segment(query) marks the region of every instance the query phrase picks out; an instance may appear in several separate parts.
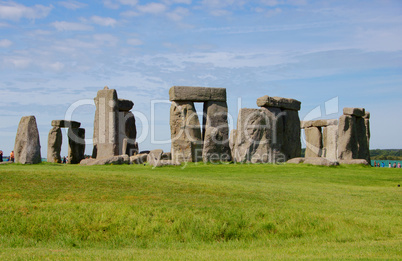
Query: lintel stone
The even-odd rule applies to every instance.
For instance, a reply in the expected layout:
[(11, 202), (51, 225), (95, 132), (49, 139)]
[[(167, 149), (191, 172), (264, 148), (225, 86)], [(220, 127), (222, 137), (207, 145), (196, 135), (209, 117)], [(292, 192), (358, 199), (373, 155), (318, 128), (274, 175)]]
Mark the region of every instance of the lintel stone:
[(343, 110), (343, 114), (345, 115), (349, 115), (358, 117), (362, 117), (365, 116), (365, 109), (363, 108), (344, 108)]
[(129, 111), (133, 108), (134, 104), (131, 100), (122, 99), (118, 99), (118, 107), (119, 111), (124, 111), (128, 112)]
[(321, 120), (303, 121), (301, 123), (301, 129), (303, 129), (313, 127), (325, 127), (334, 125), (338, 125), (338, 120), (336, 119), (323, 119)]
[(51, 122), (51, 126), (55, 127), (64, 128), (78, 128), (82, 125), (81, 124), (80, 122), (64, 120), (54, 120)]
[(169, 91), (169, 97), (170, 101), (185, 101), (200, 102), (213, 101), (217, 101), (226, 102), (226, 88), (218, 88), (200, 87), (178, 86), (172, 86)]
[(301, 102), (297, 100), (293, 99), (278, 97), (271, 97), (267, 95), (266, 95), (257, 99), (257, 106), (260, 107), (275, 107), (283, 109), (294, 110), (299, 111), (301, 107)]

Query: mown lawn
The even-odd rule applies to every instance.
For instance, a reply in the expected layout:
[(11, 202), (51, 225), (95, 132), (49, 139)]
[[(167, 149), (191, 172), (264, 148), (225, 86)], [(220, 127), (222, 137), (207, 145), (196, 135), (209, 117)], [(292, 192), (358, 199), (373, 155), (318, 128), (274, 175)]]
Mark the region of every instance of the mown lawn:
[(401, 170), (358, 166), (323, 167), (300, 165), (190, 165), (185, 168), (177, 167), (153, 168), (141, 165), (123, 166), (79, 166), (42, 163), (38, 165), (0, 165), (0, 260), (65, 259), (70, 260), (83, 259), (108, 260), (113, 259), (164, 260), (207, 260), (328, 259), (392, 259), (397, 260), (402, 258), (401, 207)]

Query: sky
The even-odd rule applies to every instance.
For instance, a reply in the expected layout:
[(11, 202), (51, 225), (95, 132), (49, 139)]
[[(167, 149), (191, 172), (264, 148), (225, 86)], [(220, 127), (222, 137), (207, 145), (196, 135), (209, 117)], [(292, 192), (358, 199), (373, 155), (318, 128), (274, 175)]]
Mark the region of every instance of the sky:
[[(167, 0), (145, 1), (141, 0), (55, 1), (0, 1), (0, 148), (7, 156), (13, 149), (18, 124), (22, 116), (35, 115), (39, 127), (42, 157), (46, 157), (48, 133), (53, 119), (70, 119), (79, 121), (86, 130), (86, 154), (92, 151), (93, 122), (95, 109), (93, 99), (104, 86), (117, 90), (119, 98), (132, 100), (134, 104), (133, 112), (136, 117), (140, 150), (158, 149), (170, 151), (169, 102), (168, 90), (172, 86), (226, 87), (229, 109), (229, 128), (235, 128), (239, 108), (257, 108), (256, 98), (266, 95), (297, 99), (303, 103), (299, 113), (301, 120), (325, 118), (339, 118), (344, 107), (362, 107), (371, 113), (371, 149), (402, 149), (402, 143), (402, 98), (402, 0), (339, 0), (335, 1), (283, 0)], [(67, 155), (67, 139), (64, 131), (62, 155)], [(202, 104), (196, 104), (197, 111), (202, 112)]]

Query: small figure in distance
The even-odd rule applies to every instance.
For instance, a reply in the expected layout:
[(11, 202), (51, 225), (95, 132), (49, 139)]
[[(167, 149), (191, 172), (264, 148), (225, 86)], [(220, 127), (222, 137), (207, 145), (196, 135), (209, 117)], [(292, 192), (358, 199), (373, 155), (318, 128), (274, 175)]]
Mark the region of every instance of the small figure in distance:
[(67, 161), (65, 155), (63, 158), (63, 162), (62, 160), (63, 164), (66, 164)]
[(396, 168), (396, 162), (394, 162), (393, 167), (394, 168)]
[(402, 163), (398, 162), (397, 168), (401, 168), (401, 164)]
[(374, 163), (374, 167), (378, 166), (377, 165), (375, 160)]
[(377, 167), (381, 167), (379, 162), (377, 165)]
[(381, 167), (385, 167), (385, 163), (383, 161), (381, 164)]
[(389, 168), (392, 168), (391, 162), (389, 162)]
[(13, 150), (10, 154), (10, 161), (13, 162), (14, 162), (14, 152)]
[(0, 162), (3, 162), (3, 152), (4, 151), (0, 150)]

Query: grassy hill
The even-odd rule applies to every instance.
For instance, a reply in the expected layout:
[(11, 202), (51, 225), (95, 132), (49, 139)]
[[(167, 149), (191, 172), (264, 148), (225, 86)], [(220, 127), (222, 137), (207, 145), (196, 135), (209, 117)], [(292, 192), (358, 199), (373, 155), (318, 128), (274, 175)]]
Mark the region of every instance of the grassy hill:
[(176, 167), (152, 168), (148, 166), (87, 166), (59, 165), (45, 163), (37, 165), (0, 165), (0, 259), (69, 259), (125, 259), (154, 260), (167, 259), (228, 260), (239, 259), (256, 260), (301, 258), (356, 259), (399, 259), (401, 255), (401, 188), (397, 186), (401, 181), (402, 173), (400, 169), (374, 168), (358, 166), (321, 167), (301, 165), (191, 165), (184, 168)]

